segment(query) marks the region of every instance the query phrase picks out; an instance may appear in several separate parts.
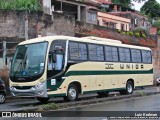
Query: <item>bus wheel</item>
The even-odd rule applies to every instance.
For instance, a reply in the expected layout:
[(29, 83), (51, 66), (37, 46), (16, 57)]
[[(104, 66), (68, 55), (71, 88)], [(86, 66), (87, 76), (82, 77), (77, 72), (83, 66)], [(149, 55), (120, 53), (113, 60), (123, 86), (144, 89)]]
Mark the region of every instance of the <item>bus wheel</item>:
[(109, 93), (110, 92), (106, 91), (104, 92), (97, 92), (99, 98), (100, 97), (108, 97)]
[(4, 103), (6, 99), (6, 97), (4, 93), (0, 93), (0, 104)]
[(78, 90), (76, 86), (77, 85), (71, 84), (70, 84), (68, 88), (67, 95), (68, 96), (64, 96), (64, 100), (68, 102), (72, 101), (76, 101), (78, 98)]
[(120, 94), (123, 95), (128, 94), (132, 94), (133, 92), (134, 87), (133, 89), (133, 83), (130, 81), (128, 81), (126, 85), (126, 90), (124, 90), (120, 91)]
[(41, 102), (42, 103), (47, 103), (50, 98), (48, 96), (47, 98), (37, 97), (37, 100)]

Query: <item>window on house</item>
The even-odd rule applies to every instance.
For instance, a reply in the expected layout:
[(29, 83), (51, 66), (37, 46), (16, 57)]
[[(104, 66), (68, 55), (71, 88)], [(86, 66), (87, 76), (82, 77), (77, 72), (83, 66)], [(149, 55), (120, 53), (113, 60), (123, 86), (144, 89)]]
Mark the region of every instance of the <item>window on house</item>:
[(137, 25), (138, 25), (138, 18), (135, 18), (134, 24)]
[(105, 21), (103, 21), (103, 25), (107, 27), (109, 26), (109, 22)]
[(124, 24), (121, 24), (121, 30), (126, 30), (124, 28)]
[(72, 42), (70, 42), (69, 47), (70, 59), (73, 60), (87, 60), (87, 49), (86, 44), (82, 43)]
[(92, 12), (88, 12), (88, 17), (89, 21), (94, 21), (95, 22), (97, 18), (96, 17), (96, 13)]
[(90, 60), (99, 61), (104, 61), (104, 57), (103, 46), (99, 45), (88, 44), (90, 45), (88, 45), (89, 53), (89, 58)]

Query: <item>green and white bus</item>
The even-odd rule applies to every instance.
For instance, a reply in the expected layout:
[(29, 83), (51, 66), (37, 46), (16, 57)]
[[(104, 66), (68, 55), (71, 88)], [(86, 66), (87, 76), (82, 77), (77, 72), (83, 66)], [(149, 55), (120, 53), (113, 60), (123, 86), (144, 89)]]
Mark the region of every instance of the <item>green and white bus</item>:
[(80, 38), (65, 36), (50, 36), (46, 37), (42, 37), (24, 41), (18, 44), (11, 64), (10, 75), (10, 89), (13, 96), (20, 97), (36, 97), (39, 101), (43, 102), (47, 102), (50, 97), (54, 97), (63, 96), (66, 101), (74, 101), (78, 99), (78, 95), (88, 93), (95, 92), (102, 96), (107, 96), (110, 91), (118, 91), (122, 94), (132, 94), (134, 88), (146, 86), (153, 85), (153, 69), (151, 49), (150, 48), (123, 44), (120, 41), (95, 37), (84, 37)]

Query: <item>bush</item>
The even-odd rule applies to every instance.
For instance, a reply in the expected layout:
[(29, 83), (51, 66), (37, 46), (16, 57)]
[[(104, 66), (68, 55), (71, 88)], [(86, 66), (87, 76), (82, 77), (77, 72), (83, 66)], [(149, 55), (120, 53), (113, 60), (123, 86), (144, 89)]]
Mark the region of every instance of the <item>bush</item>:
[(160, 35), (160, 29), (157, 34)]
[(105, 8), (103, 8), (99, 11), (103, 12), (107, 12)]
[(136, 32), (135, 35), (136, 37), (140, 37), (140, 33)]
[(121, 32), (121, 34), (125, 35), (126, 33), (125, 32)]
[(143, 33), (141, 36), (146, 39), (146, 35)]
[(47, 103), (49, 104), (44, 104), (39, 106), (38, 109), (39, 111), (50, 110), (54, 110), (58, 109), (58, 105), (54, 103)]
[(129, 35), (129, 32), (125, 32), (126, 35)]
[(9, 10), (25, 10), (30, 12), (31, 11), (40, 11), (43, 9), (40, 7), (39, 0), (6, 0), (8, 1), (4, 0), (0, 0), (0, 9)]
[(144, 34), (142, 33), (146, 34), (146, 30), (142, 28), (138, 27), (140, 28), (136, 28), (133, 32), (135, 33)]
[(116, 31), (119, 33), (121, 33), (121, 30), (119, 29)]
[(129, 32), (129, 35), (133, 36), (133, 32)]

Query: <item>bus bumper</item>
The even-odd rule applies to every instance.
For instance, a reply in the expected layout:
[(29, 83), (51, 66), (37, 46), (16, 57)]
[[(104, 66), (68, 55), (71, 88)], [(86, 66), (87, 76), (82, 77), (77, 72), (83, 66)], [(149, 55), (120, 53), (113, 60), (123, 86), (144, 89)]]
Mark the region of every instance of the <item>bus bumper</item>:
[(37, 84), (39, 85), (31, 86), (11, 86), (10, 89), (12, 95), (16, 97), (49, 97), (47, 95), (46, 82), (42, 82), (42, 83)]

